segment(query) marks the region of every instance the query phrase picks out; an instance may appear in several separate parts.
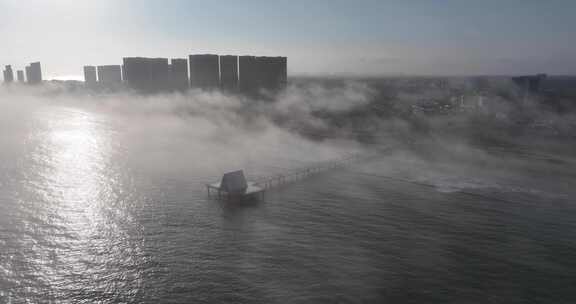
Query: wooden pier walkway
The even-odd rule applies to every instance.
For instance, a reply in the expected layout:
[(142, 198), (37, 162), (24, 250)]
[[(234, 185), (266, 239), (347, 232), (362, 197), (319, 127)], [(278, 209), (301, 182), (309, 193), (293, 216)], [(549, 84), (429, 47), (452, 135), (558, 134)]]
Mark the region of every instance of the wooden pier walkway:
[(359, 154), (350, 154), (336, 159), (325, 161), (317, 162), (304, 167), (273, 175), (256, 179), (255, 183), (266, 190), (289, 183), (298, 181), (317, 174), (322, 173), (327, 171), (344, 167), (353, 162), (366, 158), (366, 156)]
[(352, 154), (348, 154), (340, 158), (312, 163), (304, 167), (269, 176), (256, 178), (252, 181), (247, 181), (242, 171), (243, 170), (227, 173), (223, 176), (222, 181), (209, 184), (206, 185), (209, 197), (212, 190), (216, 192), (218, 198), (223, 198), (255, 196), (262, 198), (266, 190), (301, 180), (314, 175), (322, 173), (327, 171), (344, 167), (354, 162), (367, 159), (373, 157), (374, 155), (356, 153)]

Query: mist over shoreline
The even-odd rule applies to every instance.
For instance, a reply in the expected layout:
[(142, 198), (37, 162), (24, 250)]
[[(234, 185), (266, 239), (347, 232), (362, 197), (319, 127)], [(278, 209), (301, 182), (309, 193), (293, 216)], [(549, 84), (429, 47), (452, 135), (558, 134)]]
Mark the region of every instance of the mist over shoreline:
[(559, 112), (543, 103), (540, 97), (522, 92), (505, 78), (494, 78), (479, 87), (475, 78), (426, 78), (414, 80), (410, 78), (392, 79), (318, 79), (300, 78), (292, 81), (290, 86), (274, 97), (263, 99), (214, 91), (192, 90), (182, 93), (147, 95), (137, 95), (128, 91), (101, 93), (69, 87), (65, 83), (51, 82), (39, 87), (16, 86), (0, 86), (0, 106), (6, 108), (3, 113), (28, 107), (51, 105), (68, 105), (95, 109), (116, 115), (144, 115), (186, 118), (191, 117), (201, 118), (216, 124), (227, 124), (244, 129), (258, 130), (273, 126), (312, 139), (343, 138), (367, 144), (380, 144), (382, 140), (398, 142), (426, 137), (458, 137), (462, 140), (486, 139), (491, 140), (527, 137), (574, 139), (575, 121), (573, 108)]

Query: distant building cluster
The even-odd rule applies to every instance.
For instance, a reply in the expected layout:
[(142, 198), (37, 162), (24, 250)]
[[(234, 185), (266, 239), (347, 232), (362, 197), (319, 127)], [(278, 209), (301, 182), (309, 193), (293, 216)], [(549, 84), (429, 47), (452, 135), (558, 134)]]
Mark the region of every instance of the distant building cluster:
[[(42, 73), (41, 66), (40, 62), (35, 62), (25, 67), (25, 73), (24, 70), (17, 70), (17, 80), (19, 83), (38, 84), (42, 83)], [(9, 84), (14, 82), (14, 73), (11, 65), (6, 65), (3, 74), (5, 84)]]
[[(121, 65), (84, 66), (84, 87), (91, 89), (104, 90), (128, 88), (142, 94), (150, 94), (179, 91), (183, 92), (189, 89), (216, 90), (232, 93), (238, 93), (250, 95), (258, 95), (262, 92), (276, 93), (287, 86), (287, 57), (246, 56), (205, 54), (190, 55), (186, 58), (164, 58), (124, 57)], [(575, 77), (549, 77), (545, 74), (517, 76), (509, 78), (522, 92), (542, 96), (550, 99), (557, 98), (571, 98), (576, 95), (574, 87)], [(37, 85), (43, 83), (42, 70), (40, 62), (32, 62), (22, 70), (14, 70), (12, 65), (6, 65), (3, 70), (4, 84), (10, 84), (16, 82), (23, 84)], [(447, 89), (447, 82), (441, 78), (412, 78), (407, 84), (403, 85), (406, 89), (417, 90), (431, 83), (441, 89)], [(486, 79), (479, 78), (474, 80), (481, 88)]]
[(142, 93), (152, 93), (179, 90), (183, 91), (188, 89), (188, 69), (186, 59), (171, 59), (170, 61), (166, 58), (127, 57), (123, 59), (123, 76), (125, 84), (130, 88)]
[[(257, 94), (262, 91), (271, 92), (277, 92), (287, 85), (287, 57), (244, 56), (230, 55), (198, 54), (188, 56), (188, 58), (162, 58), (124, 57), (121, 65), (84, 66), (83, 70), (85, 87), (93, 89), (118, 89), (126, 87), (140, 93), (149, 94), (176, 91), (185, 91), (189, 89), (218, 90), (235, 93)], [(35, 62), (26, 66), (24, 70), (17, 70), (17, 79), (19, 83), (38, 84), (42, 83), (42, 72), (40, 62)], [(3, 72), (5, 84), (14, 83), (14, 72), (11, 65), (7, 65)]]
[(547, 76), (546, 74), (539, 74), (535, 75), (532, 75), (512, 77), (512, 81), (518, 86), (522, 89), (528, 92), (533, 93), (541, 93), (542, 89), (543, 82), (546, 80)]
[(222, 90), (230, 92), (256, 93), (262, 90), (277, 91), (285, 87), (287, 80), (287, 57), (265, 57), (228, 55), (222, 56), (211, 54), (200, 54), (198, 55), (191, 55), (187, 58), (176, 58), (172, 59), (162, 58), (129, 57), (123, 58), (123, 65), (93, 66), (84, 66), (85, 85), (89, 87), (117, 87), (123, 85), (141, 93), (155, 93), (175, 91), (184, 91), (190, 88), (209, 90)]
[(3, 70), (4, 79), (5, 83), (10, 83), (14, 81), (14, 76), (13, 71), (11, 65), (6, 65), (4, 72)]

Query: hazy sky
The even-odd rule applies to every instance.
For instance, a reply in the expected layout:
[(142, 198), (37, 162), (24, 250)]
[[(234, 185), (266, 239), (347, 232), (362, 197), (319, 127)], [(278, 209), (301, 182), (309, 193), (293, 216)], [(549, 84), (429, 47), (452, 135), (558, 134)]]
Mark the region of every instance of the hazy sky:
[(446, 74), (450, 75), (535, 73), (576, 74), (576, 1), (572, 0), (388, 0), (347, 1), (343, 0), (293, 0), (289, 1), (243, 0), (198, 1), (184, 0), (0, 0), (0, 65), (11, 64), (20, 70), (26, 62), (41, 60), (46, 77), (81, 76), (83, 65), (120, 64), (123, 56), (183, 57), (192, 53), (284, 55), (289, 57), (290, 74), (369, 74)]

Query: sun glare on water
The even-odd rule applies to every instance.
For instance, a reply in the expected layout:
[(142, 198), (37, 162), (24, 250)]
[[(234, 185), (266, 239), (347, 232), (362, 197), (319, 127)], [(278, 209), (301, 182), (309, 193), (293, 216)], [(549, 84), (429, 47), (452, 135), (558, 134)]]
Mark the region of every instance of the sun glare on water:
[[(78, 286), (90, 282), (98, 281), (104, 272), (107, 261), (124, 261), (128, 263), (138, 263), (139, 247), (127, 240), (126, 231), (121, 228), (122, 224), (130, 220), (130, 214), (119, 208), (121, 183), (117, 173), (113, 168), (111, 157), (112, 153), (111, 135), (105, 122), (95, 114), (76, 109), (64, 109), (60, 108), (56, 111), (42, 114), (40, 120), (47, 124), (44, 132), (35, 136), (38, 143), (33, 159), (34, 165), (37, 169), (34, 188), (41, 200), (33, 206), (36, 210), (36, 217), (52, 229), (54, 233), (43, 233), (48, 236), (47, 242), (51, 244), (59, 244), (52, 249), (39, 251), (34, 255), (39, 257), (36, 274), (46, 282), (77, 282)], [(63, 277), (53, 269), (59, 269), (75, 278)], [(132, 275), (138, 283), (138, 273)], [(97, 288), (108, 288), (104, 285)]]

